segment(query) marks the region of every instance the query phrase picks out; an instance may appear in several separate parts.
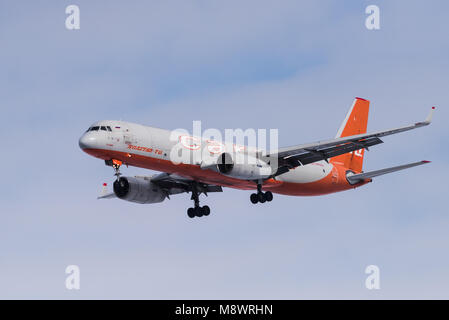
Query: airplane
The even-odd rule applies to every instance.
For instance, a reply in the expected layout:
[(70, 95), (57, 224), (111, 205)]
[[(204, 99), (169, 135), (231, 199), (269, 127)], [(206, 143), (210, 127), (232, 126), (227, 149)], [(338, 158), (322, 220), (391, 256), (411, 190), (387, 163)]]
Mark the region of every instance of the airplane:
[[(112, 167), (117, 177), (113, 184), (113, 192), (108, 192), (106, 183), (99, 199), (117, 198), (132, 202), (144, 204), (163, 202), (172, 195), (189, 192), (195, 205), (186, 211), (189, 218), (207, 216), (211, 213), (208, 205), (200, 206), (199, 195), (223, 191), (223, 187), (256, 191), (250, 195), (250, 201), (255, 204), (273, 201), (273, 193), (294, 196), (318, 196), (357, 188), (371, 182), (374, 177), (425, 164), (431, 162), (425, 160), (368, 172), (363, 172), (364, 151), (383, 142), (382, 137), (430, 125), (435, 108), (431, 108), (430, 112), (424, 121), (392, 129), (367, 133), (367, 125), (370, 101), (362, 98), (356, 97), (334, 139), (281, 148), (273, 151), (260, 150), (239, 145), (233, 145), (233, 153), (226, 148), (217, 147), (217, 142), (175, 132), (128, 122), (109, 120), (99, 121), (91, 125), (79, 140), (79, 147), (89, 155), (104, 160), (105, 164)], [(162, 172), (151, 176), (141, 176), (127, 177), (121, 175), (120, 168), (123, 164)], [(178, 163), (171, 160), (171, 152), (176, 144), (183, 152), (189, 152), (190, 156)], [(243, 156), (252, 161), (237, 161)]]

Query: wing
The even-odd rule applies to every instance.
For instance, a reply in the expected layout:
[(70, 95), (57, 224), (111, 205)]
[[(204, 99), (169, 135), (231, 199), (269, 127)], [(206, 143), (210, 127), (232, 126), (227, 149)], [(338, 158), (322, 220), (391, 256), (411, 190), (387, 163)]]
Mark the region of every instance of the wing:
[(383, 142), (380, 138), (386, 136), (419, 128), (430, 124), (435, 108), (433, 107), (425, 120), (411, 125), (370, 133), (355, 135), (307, 144), (297, 146), (282, 148), (276, 152), (262, 155), (268, 158), (278, 158), (278, 169), (275, 176), (286, 172), (290, 169), (301, 165), (305, 165), (314, 162), (327, 159), (333, 157), (353, 151), (365, 148), (379, 144)]
[(151, 177), (150, 180), (157, 185), (168, 192), (168, 194), (175, 194), (185, 192), (191, 192), (193, 188), (197, 188), (200, 193), (204, 193), (206, 195), (210, 192), (221, 192), (223, 191), (221, 186), (207, 184), (203, 183), (174, 174), (165, 173), (161, 173)]
[[(221, 192), (223, 191), (221, 186), (207, 184), (198, 182), (194, 180), (182, 177), (175, 174), (164, 173), (160, 173), (149, 177), (147, 176), (136, 176), (137, 178), (141, 178), (152, 182), (160, 187), (165, 192), (167, 196), (187, 192), (191, 192), (195, 188), (199, 193), (203, 193), (206, 195), (210, 192)], [(100, 194), (96, 199), (104, 199), (115, 198), (116, 196), (114, 192), (107, 192), (107, 185), (103, 183), (103, 188)]]
[(109, 192), (109, 193), (102, 195), (100, 195), (96, 198), (99, 199), (106, 199), (115, 198), (116, 196), (114, 192)]
[(116, 197), (114, 192), (109, 192), (108, 190), (107, 183), (103, 183), (101, 192), (97, 198), (98, 199), (105, 199), (114, 198)]
[(357, 174), (347, 175), (347, 180), (348, 180), (350, 184), (355, 184), (366, 179), (368, 179), (382, 175), (390, 173), (409, 168), (429, 163), (431, 162), (429, 161), (424, 160), (417, 162), (403, 165), (387, 168), (369, 172)]

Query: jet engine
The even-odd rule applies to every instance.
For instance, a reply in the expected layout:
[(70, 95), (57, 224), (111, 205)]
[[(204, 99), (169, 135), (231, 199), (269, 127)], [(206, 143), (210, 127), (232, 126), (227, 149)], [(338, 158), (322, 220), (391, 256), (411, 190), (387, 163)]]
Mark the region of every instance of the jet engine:
[(117, 197), (123, 200), (144, 204), (153, 203), (157, 203), (161, 202), (166, 198), (166, 194), (156, 185), (149, 180), (144, 178), (136, 177), (121, 177), (115, 181), (113, 185), (113, 191)]
[(248, 180), (254, 180), (265, 179), (269, 177), (272, 173), (272, 169), (269, 164), (255, 157), (246, 154), (238, 153), (234, 154), (234, 156), (228, 153), (222, 153), (219, 157), (217, 161), (217, 167), (219, 172), (224, 175), (235, 178), (239, 179)]

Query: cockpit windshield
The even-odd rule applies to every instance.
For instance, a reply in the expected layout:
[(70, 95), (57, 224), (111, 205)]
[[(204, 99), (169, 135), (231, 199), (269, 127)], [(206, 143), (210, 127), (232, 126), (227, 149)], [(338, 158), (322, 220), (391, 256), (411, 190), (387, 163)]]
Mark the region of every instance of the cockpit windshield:
[(107, 131), (112, 132), (112, 130), (110, 126), (94, 126), (89, 128), (88, 128), (86, 132), (93, 131), (99, 131), (99, 130), (103, 131)]

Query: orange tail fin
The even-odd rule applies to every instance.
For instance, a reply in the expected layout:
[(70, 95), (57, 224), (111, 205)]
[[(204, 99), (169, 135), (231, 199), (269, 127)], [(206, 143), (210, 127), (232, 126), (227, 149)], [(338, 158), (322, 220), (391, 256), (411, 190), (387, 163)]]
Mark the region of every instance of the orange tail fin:
[[(369, 108), (370, 101), (357, 97), (348, 112), (344, 121), (339, 129), (336, 138), (366, 133), (367, 127)], [(364, 149), (360, 149), (349, 153), (337, 156), (331, 159), (331, 162), (343, 165), (347, 168), (356, 172), (361, 172), (363, 167)]]

